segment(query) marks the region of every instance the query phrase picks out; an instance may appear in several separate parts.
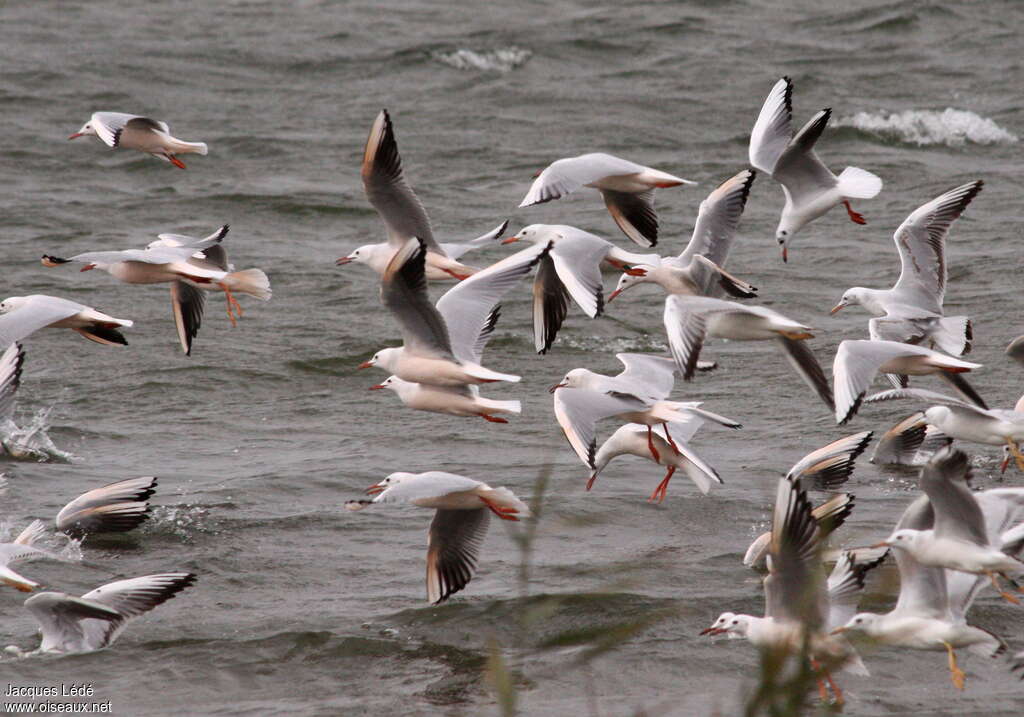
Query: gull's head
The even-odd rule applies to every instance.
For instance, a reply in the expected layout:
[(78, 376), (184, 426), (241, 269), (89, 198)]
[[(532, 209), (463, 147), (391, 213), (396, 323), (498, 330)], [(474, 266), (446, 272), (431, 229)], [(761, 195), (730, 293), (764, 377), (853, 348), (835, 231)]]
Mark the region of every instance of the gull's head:
[(548, 392), (553, 393), (558, 389), (567, 387), (570, 388), (579, 388), (583, 386), (586, 378), (590, 373), (587, 369), (582, 368), (578, 368), (569, 371), (560, 382), (550, 387)]
[(877, 623), (881, 616), (873, 613), (860, 613), (853, 616), (845, 625), (838, 627), (830, 632), (834, 635), (855, 631), (860, 631), (867, 632)]
[(396, 376), (392, 375), (378, 385), (371, 386), (369, 390), (389, 390), (401, 394), (406, 387), (417, 385), (404, 380)]
[(415, 474), (404, 472), (394, 472), (375, 484), (369, 487), (365, 492), (369, 495), (373, 495), (382, 493), (388, 489), (398, 485), (415, 477)]
[(616, 297), (628, 288), (637, 284), (652, 281), (650, 277), (650, 272), (654, 267), (646, 265), (635, 265), (621, 275), (615, 289), (610, 295), (608, 299), (609, 304)]
[(506, 238), (501, 241), (502, 244), (510, 244), (522, 240), (535, 242), (546, 241), (547, 239), (545, 230), (546, 226), (539, 224), (535, 224), (526, 226), (514, 235), (510, 237)]
[(723, 612), (711, 625), (700, 632), (700, 635), (718, 635), (728, 632), (728, 626), (736, 616), (733, 612)]
[(10, 297), (0, 302), (0, 314), (6, 314), (21, 308), (28, 301), (28, 297), (24, 297), (14, 296), (15, 297)]
[(82, 126), (78, 131), (70, 135), (67, 139), (72, 140), (82, 136), (96, 136), (97, 133), (91, 121), (89, 121)]
[(358, 366), (360, 369), (378, 366), (387, 370), (393, 370), (393, 366), (397, 361), (397, 356), (398, 348), (388, 348), (377, 352), (368, 360)]
[(912, 550), (914, 546), (921, 542), (924, 537), (924, 532), (910, 529), (902, 529), (893, 532), (887, 539), (875, 545), (871, 546), (872, 548), (889, 547), (904, 550)]
[(341, 266), (351, 263), (366, 263), (370, 262), (374, 253), (374, 245), (365, 245), (356, 249), (347, 255), (336, 260), (336, 265)]
[[(870, 309), (869, 304), (872, 304), (870, 292), (871, 290), (860, 287), (853, 287), (844, 292), (839, 302), (830, 310), (830, 314), (834, 314), (846, 307), (852, 305), (860, 305)], [(884, 309), (877, 315), (882, 315), (885, 313)]]
[(789, 225), (791, 224), (784, 214), (776, 231), (776, 239), (781, 249), (782, 258), (784, 262), (788, 262), (788, 244), (791, 238), (795, 233), (798, 227)]

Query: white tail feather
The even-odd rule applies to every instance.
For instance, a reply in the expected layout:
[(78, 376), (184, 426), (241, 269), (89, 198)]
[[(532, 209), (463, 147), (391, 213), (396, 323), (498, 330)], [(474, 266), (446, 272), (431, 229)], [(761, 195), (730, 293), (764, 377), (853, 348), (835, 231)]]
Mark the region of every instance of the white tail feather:
[(530, 511), (528, 506), (522, 501), (510, 490), (504, 487), (498, 487), (481, 491), (486, 498), (499, 506), (515, 508), (518, 512), (516, 516), (520, 518), (530, 516)]
[(233, 290), (253, 296), (265, 302), (271, 298), (272, 292), (267, 275), (261, 269), (248, 269), (228, 274), (225, 278), (225, 283)]
[(495, 400), (483, 398), (477, 398), (477, 403), (483, 408), (498, 412), (512, 414), (521, 414), (521, 403), (517, 400)]
[(883, 186), (882, 180), (875, 175), (865, 170), (855, 167), (848, 167), (838, 176), (838, 191), (843, 197), (869, 199), (875, 197)]

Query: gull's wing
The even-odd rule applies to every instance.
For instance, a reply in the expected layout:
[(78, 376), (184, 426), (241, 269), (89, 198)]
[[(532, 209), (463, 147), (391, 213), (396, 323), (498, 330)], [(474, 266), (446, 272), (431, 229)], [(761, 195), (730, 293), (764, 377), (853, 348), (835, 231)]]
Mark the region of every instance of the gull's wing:
[(26, 303), (13, 311), (0, 315), (0, 346), (6, 347), (28, 336), (37, 330), (57, 321), (73, 316), (88, 307), (73, 301), (46, 295), (30, 295)]
[[(948, 445), (953, 440), (924, 420), (924, 413), (919, 411), (903, 419), (888, 430), (879, 441), (870, 460), (874, 463), (904, 465), (912, 465), (919, 452), (932, 453)], [(866, 403), (876, 397), (872, 396), (865, 399)]]
[(824, 540), (842, 525), (852, 512), (855, 502), (855, 495), (848, 493), (840, 493), (833, 496), (812, 510), (812, 515), (819, 526), (819, 539)]
[(908, 216), (894, 234), (894, 240), (901, 259), (901, 274), (893, 289), (906, 295), (907, 303), (941, 315), (948, 271), (946, 263), (944, 242), (953, 222), (959, 218), (968, 205), (981, 190), (984, 182), (978, 180), (952, 189), (920, 207)]
[[(682, 271), (687, 274), (692, 282), (697, 288), (698, 295), (714, 297), (718, 297), (726, 293), (738, 298), (752, 298), (756, 296), (757, 288), (732, 275), (704, 256), (696, 255)], [(670, 267), (675, 260), (671, 259), (667, 261)]]
[(69, 257), (68, 261), (88, 264), (93, 263), (111, 264), (124, 261), (130, 261), (154, 264), (165, 264), (188, 260), (195, 252), (210, 246), (205, 239), (193, 245), (175, 247), (164, 245), (159, 245), (144, 249), (119, 250), (88, 252)]
[(154, 494), (157, 483), (157, 477), (146, 476), (116, 482), (86, 492), (65, 505), (56, 516), (56, 530), (78, 535), (99, 532), (125, 532), (136, 527), (147, 518), (149, 510), (148, 499)]
[(203, 239), (185, 235), (166, 233), (159, 234), (157, 240), (149, 244), (148, 248), (164, 246), (169, 247), (193, 246), (197, 244), (206, 244), (214, 241), (212, 246), (197, 252), (188, 258), (188, 263), (201, 268), (227, 272), (233, 269), (229, 262), (226, 251), (221, 243), (230, 228), (226, 223), (220, 227), (211, 235)]
[(427, 246), (424, 241), (415, 238), (407, 241), (391, 259), (381, 278), (380, 292), (382, 301), (399, 323), (405, 349), (412, 354), (450, 359), (455, 359), (445, 321), (440, 312), (429, 300), (425, 270)]
[(783, 77), (773, 86), (764, 103), (751, 133), (749, 148), (749, 159), (752, 167), (773, 175), (776, 164), (788, 145), (793, 135), (791, 127), (793, 84), (789, 77)]
[(196, 336), (201, 325), (205, 303), (205, 292), (189, 283), (181, 280), (177, 280), (171, 283), (170, 290), (172, 306), (172, 311), (179, 339), (182, 349), (186, 355), (190, 355), (193, 340)]
[(429, 471), (417, 474), (400, 474), (406, 477), (404, 481), (390, 485), (373, 499), (372, 503), (389, 503), (400, 502), (417, 504), (417, 501), (435, 499), (452, 493), (471, 491), (484, 484), (479, 481), (461, 475), (440, 471)]
[(654, 205), (654, 189), (638, 193), (623, 192), (607, 189), (600, 189), (607, 209), (615, 222), (627, 237), (640, 246), (647, 248), (656, 246), (658, 237), (658, 220)]
[(554, 410), (556, 418), (565, 436), (581, 461), (591, 469), (595, 468), (594, 459), (596, 451), (596, 423), (601, 419), (630, 411), (641, 411), (649, 406), (639, 399), (619, 394), (607, 394), (585, 389), (569, 388), (560, 388), (554, 391)]
[(562, 230), (561, 235), (550, 252), (553, 264), (559, 279), (577, 304), (589, 317), (594, 318), (601, 315), (604, 306), (603, 287), (600, 265), (608, 251), (609, 242), (581, 230), (568, 231)]
[(519, 207), (524, 207), (560, 198), (586, 185), (607, 177), (635, 174), (642, 172), (647, 168), (642, 165), (604, 153), (591, 153), (575, 157), (556, 160), (537, 176)]
[(96, 602), (60, 593), (46, 592), (32, 596), (25, 601), (24, 606), (41, 627), (42, 645), (73, 646), (79, 650), (97, 649), (103, 645), (92, 646), (88, 644), (84, 627), (87, 620), (96, 626), (92, 630), (99, 633), (102, 624), (112, 631), (125, 620), (114, 608)]
[(932, 354), (930, 350), (908, 344), (888, 341), (858, 340), (845, 340), (840, 343), (833, 364), (833, 383), (835, 390), (835, 416), (838, 424), (843, 424), (855, 415), (880, 367), (889, 361), (898, 357), (925, 356)]
[(705, 257), (720, 267), (724, 266), (726, 261), (756, 173), (752, 170), (743, 170), (725, 181), (717, 188), (701, 203), (694, 231), (688, 244), (676, 261), (682, 266), (688, 266), (693, 258), (699, 255)]
[[(13, 419), (16, 402), (16, 393), (19, 387), (25, 355), (24, 350), (20, 343), (14, 342), (0, 356), (0, 423)], [(2, 318), (0, 318), (0, 325), (2, 325)]]
[(447, 243), (441, 243), (440, 245), (444, 253), (453, 260), (457, 260), (467, 252), (473, 249), (486, 246), (500, 239), (505, 232), (509, 223), (509, 219), (505, 221), (490, 231), (475, 238), (467, 242)]
[(468, 510), (437, 509), (429, 529), (426, 574), (426, 581), (428, 601), (433, 604), (441, 603), (466, 586), (475, 572), (481, 546), (488, 528), (490, 512), (486, 507)]
[(545, 354), (550, 348), (567, 314), (570, 297), (569, 293), (559, 278), (551, 256), (546, 254), (541, 260), (532, 288), (533, 298), (533, 320), (535, 348), (538, 353)]
[(864, 562), (857, 562), (854, 553), (847, 551), (842, 553), (827, 581), (829, 608), (827, 628), (832, 629), (846, 624), (856, 614), (860, 595), (863, 590), (867, 573), (882, 563), (889, 551), (885, 551), (879, 558)]
[(787, 477), (794, 480), (803, 480), (804, 484), (818, 490), (833, 490), (847, 481), (852, 474), (856, 460), (865, 450), (873, 435), (871, 431), (864, 431), (837, 440), (806, 455), (789, 470)]
[(791, 339), (780, 335), (775, 340), (792, 366), (798, 373), (807, 385), (814, 391), (830, 410), (835, 411), (835, 404), (832, 391), (829, 385), (828, 380), (816, 357), (804, 340)]
[(826, 603), (824, 588), (824, 578), (821, 574), (819, 529), (805, 492), (797, 482), (782, 478), (778, 484), (772, 524), (770, 551), (770, 573), (764, 582), (766, 609), (765, 616), (780, 620), (792, 620), (813, 629), (824, 626)]
[(416, 236), (432, 251), (443, 255), (443, 251), (434, 238), (427, 214), (422, 204), (405, 178), (388, 110), (382, 110), (373, 123), (365, 147), (361, 173), (367, 198), (379, 214), (387, 229), (389, 244), (396, 249)]
[(837, 185), (837, 179), (815, 154), (814, 145), (823, 132), (830, 118), (831, 110), (825, 109), (817, 113), (793, 138), (778, 160), (772, 176), (782, 184), (795, 203), (799, 203), (803, 197), (816, 195), (823, 189)]
[(106, 144), (111, 147), (118, 147), (122, 131), (133, 121), (143, 120), (141, 124), (134, 124), (140, 129), (155, 128), (168, 133), (169, 129), (166, 125), (161, 126), (147, 118), (129, 114), (113, 112), (95, 112), (91, 117), (90, 122), (98, 137)]
[(94, 620), (87, 619), (82, 622), (82, 629), (85, 635), (86, 644), (89, 649), (98, 649), (112, 643), (124, 628), (128, 619), (138, 616), (173, 598), (176, 594), (195, 583), (196, 575), (192, 573), (176, 572), (142, 576), (108, 583), (83, 595), (81, 599), (93, 602), (116, 611), (121, 617), (120, 621)]
[(961, 451), (947, 448), (937, 454), (923, 467), (920, 480), (920, 487), (932, 503), (935, 516), (935, 537), (950, 538), (984, 546), (988, 545), (984, 516), (969, 487), (971, 475), (967, 455)]
[[(914, 560), (906, 550), (895, 550), (894, 555), (900, 575), (900, 590), (896, 605), (890, 614), (933, 618), (944, 620), (949, 618), (949, 610), (946, 577), (947, 571), (941, 568), (925, 566)], [(930, 530), (934, 524), (934, 511), (927, 496), (919, 496), (904, 512), (894, 529)]]
[(898, 389), (892, 389), (876, 393), (863, 399), (863, 403), (873, 403), (904, 399), (914, 399), (934, 405), (944, 405), (964, 409), (982, 415), (989, 415), (990, 411), (986, 410), (960, 399), (926, 389), (914, 388), (902, 388)]
[(893, 341), (902, 343), (919, 344), (927, 337), (927, 333), (918, 325), (912, 321), (904, 318), (874, 317), (868, 320), (869, 339), (880, 341)]
[(617, 353), (616, 358), (624, 365), (624, 370), (615, 377), (616, 384), (622, 388), (616, 390), (640, 396), (648, 396), (656, 400), (663, 400), (671, 393), (677, 368), (674, 359), (635, 353)]
[(695, 373), (698, 359), (706, 337), (707, 327), (707, 314), (701, 311), (701, 304), (679, 295), (668, 295), (665, 302), (663, 318), (671, 354), (675, 360), (684, 380), (690, 380)]
[(553, 245), (550, 241), (547, 245), (532, 245), (495, 263), (460, 282), (450, 289), (437, 301), (436, 308), (444, 320), (452, 351), (458, 360), (479, 363), (482, 346), (479, 341), (482, 334), (489, 336), (490, 319), (496, 306), (503, 296), (525, 277), (542, 258), (547, 255)]

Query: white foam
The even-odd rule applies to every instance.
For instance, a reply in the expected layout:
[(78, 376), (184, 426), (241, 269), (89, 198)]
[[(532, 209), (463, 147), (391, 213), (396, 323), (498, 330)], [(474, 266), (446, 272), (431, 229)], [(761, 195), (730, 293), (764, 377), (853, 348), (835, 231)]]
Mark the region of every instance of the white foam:
[(1018, 137), (989, 119), (968, 110), (948, 108), (944, 110), (907, 110), (896, 113), (881, 113), (860, 112), (848, 117), (839, 118), (833, 125), (837, 127), (850, 127), (877, 134), (885, 138), (916, 144), (920, 146), (943, 144), (949, 146), (959, 146), (969, 143), (984, 145), (993, 144), (1012, 144), (1018, 142)]
[(530, 50), (513, 46), (480, 52), (468, 49), (457, 49), (453, 51), (444, 52), (440, 51), (433, 53), (433, 58), (443, 63), (460, 70), (470, 70), (508, 72), (523, 65), (533, 55)]

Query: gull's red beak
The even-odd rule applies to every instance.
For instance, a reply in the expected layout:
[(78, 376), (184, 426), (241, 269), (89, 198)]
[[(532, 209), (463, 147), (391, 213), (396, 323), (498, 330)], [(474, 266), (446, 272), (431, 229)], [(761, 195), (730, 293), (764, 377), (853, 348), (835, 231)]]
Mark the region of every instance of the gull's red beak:
[(875, 549), (883, 547), (887, 547), (888, 548), (893, 546), (890, 542), (883, 541), (876, 544), (868, 546), (869, 549)]
[(78, 132), (71, 134), (68, 138), (68, 140), (73, 140), (79, 137), (83, 136), (83, 134), (79, 132)]
[(373, 495), (378, 494), (384, 491), (385, 487), (378, 483), (371, 486), (365, 491), (367, 495)]
[(832, 635), (836, 635), (841, 634), (848, 631), (848, 628), (844, 626), (840, 626), (832, 630), (829, 634)]
[(784, 262), (784, 263), (788, 263), (788, 248), (784, 245), (782, 249), (782, 258)]
[(374, 364), (370, 361), (365, 361), (361, 364), (356, 368), (360, 369), (371, 368)]
[(620, 289), (615, 289), (609, 296), (607, 300), (608, 304), (618, 296), (618, 295), (622, 293)]
[(835, 314), (845, 307), (844, 303), (840, 302), (840, 303), (833, 307), (830, 311), (830, 315), (834, 315)]
[(519, 237), (515, 236), (504, 238), (499, 242), (503, 245), (513, 243), (519, 240)]
[(565, 387), (567, 384), (563, 382), (554, 385), (549, 388), (548, 391), (553, 394), (558, 388)]
[(720, 628), (712, 627), (708, 627), (698, 633), (701, 635), (717, 635), (726, 632), (726, 630)]
[(353, 261), (352, 257), (346, 256), (340, 258), (336, 260), (336, 265), (340, 266), (345, 265)]
[(91, 263), (84, 266), (80, 269), (80, 272), (83, 272), (88, 271), (94, 269), (96, 265)]
[(379, 390), (384, 389), (387, 387), (385, 385), (381, 384), (370, 386), (368, 390)]

